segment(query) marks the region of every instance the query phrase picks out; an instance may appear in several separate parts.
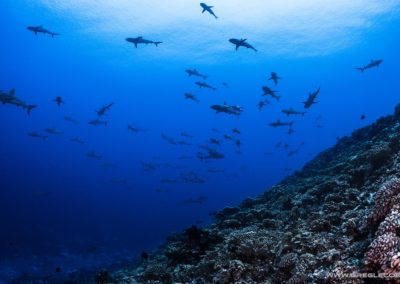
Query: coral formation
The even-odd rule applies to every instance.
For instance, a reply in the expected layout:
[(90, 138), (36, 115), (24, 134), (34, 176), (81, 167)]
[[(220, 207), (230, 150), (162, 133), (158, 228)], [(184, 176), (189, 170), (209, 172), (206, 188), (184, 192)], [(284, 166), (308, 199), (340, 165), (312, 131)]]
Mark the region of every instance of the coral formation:
[(238, 207), (226, 208), (215, 214), (215, 223), (204, 228), (191, 227), (181, 234), (169, 238), (164, 246), (136, 265), (110, 273), (111, 283), (300, 283), (400, 283), (400, 279), (376, 278), (379, 273), (400, 273), (400, 107), (396, 107), (394, 115), (381, 118), (371, 125), (356, 131), (352, 135), (339, 139), (335, 146), (321, 153), (301, 170), (271, 188), (257, 198), (244, 200)]

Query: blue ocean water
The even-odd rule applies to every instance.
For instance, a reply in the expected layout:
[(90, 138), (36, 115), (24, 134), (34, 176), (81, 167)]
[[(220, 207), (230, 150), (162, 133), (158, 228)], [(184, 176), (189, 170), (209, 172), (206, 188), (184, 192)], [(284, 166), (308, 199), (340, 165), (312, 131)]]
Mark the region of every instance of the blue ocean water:
[[(7, 281), (22, 274), (47, 275), (60, 266), (65, 273), (134, 261), (142, 251), (153, 251), (169, 235), (192, 225), (203, 226), (212, 222), (211, 213), (226, 206), (236, 206), (243, 198), (256, 196), (301, 167), (321, 151), (333, 145), (337, 139), (391, 112), (399, 100), (399, 1), (337, 1), (333, 4), (315, 0), (283, 1), (279, 4), (266, 1), (211, 3), (218, 20), (204, 12), (196, 1), (111, 1), (39, 1), (0, 1), (2, 29), (0, 89), (6, 92), (15, 88), (17, 97), (37, 106), (29, 116), (23, 108), (1, 103), (0, 176), (0, 281)], [(215, 112), (209, 106), (224, 103), (241, 106), (244, 110), (240, 116)], [(259, 110), (258, 103), (263, 99), (261, 86), (269, 86), (282, 96), (279, 102), (269, 97), (270, 104)], [(209, 76), (205, 82), (215, 87), (215, 91), (198, 87), (194, 83), (203, 79), (186, 75), (185, 70), (194, 68)], [(114, 102), (104, 119), (109, 124), (94, 126), (87, 123), (98, 117), (95, 110)], [(211, 147), (224, 155), (223, 159), (200, 160), (197, 153), (206, 151), (200, 145)], [(157, 45), (140, 45), (136, 48), (124, 38), (138, 36), (163, 43)], [(258, 51), (241, 47), (236, 51), (229, 38), (246, 38)], [(305, 110), (302, 104), (317, 87), (321, 88), (316, 104)], [(293, 122), (294, 133), (289, 136), (287, 127), (272, 128), (268, 124), (277, 120)], [(40, 25), (61, 35), (35, 34), (26, 27)], [(355, 69), (369, 63), (371, 59), (383, 59), (381, 66), (361, 72)], [(291, 107), (307, 113), (303, 116), (288, 117), (280, 111)], [(162, 134), (191, 145), (172, 145), (162, 138)], [(272, 71), (283, 78), (276, 86), (268, 79)], [(192, 172), (204, 182), (200, 183), (184, 182)], [(63, 131), (62, 135), (46, 134), (46, 127)], [(200, 102), (185, 99), (184, 93), (193, 93)], [(137, 133), (127, 130), (129, 125), (147, 130)], [(92, 150), (103, 157), (99, 160), (87, 157)], [(50, 136), (44, 139), (28, 136), (32, 132)], [(52, 101), (58, 95), (66, 102), (60, 106)], [(222, 141), (220, 146), (208, 143), (214, 138)], [(79, 136), (86, 144), (69, 141)], [(79, 124), (66, 121), (65, 116), (73, 117)], [(188, 132), (193, 138), (182, 137), (181, 132)], [(223, 135), (233, 136), (235, 141), (224, 139)], [(236, 127), (242, 134), (233, 133)]]

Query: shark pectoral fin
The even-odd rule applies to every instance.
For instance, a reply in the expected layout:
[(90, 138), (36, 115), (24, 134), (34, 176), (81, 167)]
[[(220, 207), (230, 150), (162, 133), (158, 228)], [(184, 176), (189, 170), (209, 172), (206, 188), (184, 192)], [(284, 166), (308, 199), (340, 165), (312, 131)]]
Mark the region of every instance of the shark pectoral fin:
[(202, 12), (203, 14), (206, 10), (204, 7)]
[(135, 47), (136, 49), (138, 45), (137, 43), (134, 43)]
[(237, 51), (239, 47), (239, 45), (236, 45), (235, 51), (236, 50)]

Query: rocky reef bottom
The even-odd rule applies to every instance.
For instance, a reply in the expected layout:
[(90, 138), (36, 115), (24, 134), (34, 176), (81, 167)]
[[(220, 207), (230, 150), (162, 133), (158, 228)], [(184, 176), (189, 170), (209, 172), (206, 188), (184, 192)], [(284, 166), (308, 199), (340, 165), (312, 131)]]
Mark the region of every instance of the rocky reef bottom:
[(97, 275), (97, 283), (251, 283), (400, 283), (400, 106), (393, 115), (381, 118), (371, 125), (356, 131), (350, 136), (341, 138), (335, 146), (323, 152), (297, 172), (255, 199), (246, 199), (238, 207), (226, 208), (215, 214), (215, 222), (206, 228), (190, 227), (180, 234), (170, 237), (165, 244), (154, 253), (140, 261), (136, 266)]

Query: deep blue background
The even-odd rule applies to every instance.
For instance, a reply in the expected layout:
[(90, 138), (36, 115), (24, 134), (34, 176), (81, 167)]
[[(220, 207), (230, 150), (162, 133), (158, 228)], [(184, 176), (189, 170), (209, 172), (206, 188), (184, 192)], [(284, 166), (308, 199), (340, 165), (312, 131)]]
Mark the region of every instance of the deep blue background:
[[(216, 62), (193, 63), (186, 58), (168, 58), (137, 64), (121, 59), (121, 53), (131, 52), (141, 56), (142, 49), (151, 48), (156, 53), (164, 47), (141, 46), (136, 50), (126, 42), (126, 49), (120, 50), (96, 37), (88, 37), (78, 31), (79, 23), (55, 14), (39, 5), (26, 5), (21, 1), (1, 1), (0, 5), (1, 27), (0, 61), (1, 65), (0, 90), (16, 89), (17, 96), (38, 106), (29, 117), (20, 107), (0, 105), (1, 136), (0, 143), (0, 264), (8, 274), (17, 274), (10, 269), (41, 273), (56, 264), (72, 269), (92, 263), (111, 262), (116, 258), (136, 257), (141, 250), (153, 250), (167, 236), (201, 220), (206, 223), (210, 221), (209, 213), (225, 206), (234, 206), (246, 197), (261, 193), (290, 173), (284, 168), (298, 169), (319, 152), (334, 144), (336, 139), (391, 112), (399, 100), (399, 18), (382, 19), (362, 33), (362, 40), (343, 50), (318, 56), (289, 56), (261, 57), (257, 62), (242, 62), (233, 49), (220, 64)], [(238, 155), (232, 141), (224, 141), (220, 149), (227, 159), (204, 163), (196, 159), (197, 147), (209, 138), (222, 138), (222, 134), (230, 134), (233, 127), (241, 129), (242, 154)], [(289, 107), (301, 110), (308, 93), (315, 90), (319, 85), (321, 89), (317, 104), (311, 107), (304, 118), (295, 118), (294, 135), (288, 136), (285, 129), (274, 129), (266, 125), (277, 119), (288, 120), (279, 110)], [(273, 86), (267, 79), (272, 70), (285, 78), (276, 87), (283, 96), (279, 104), (274, 101), (261, 112), (256, 108), (261, 96), (261, 85)], [(188, 77), (183, 71), (188, 68), (196, 68), (211, 77), (207, 81), (219, 88), (216, 92), (198, 89), (193, 83), (198, 79)], [(207, 180), (205, 184), (161, 184), (161, 178), (179, 178), (181, 172), (194, 171)], [(208, 106), (225, 102), (244, 106), (246, 112), (239, 118), (213, 112)], [(91, 126), (86, 122), (96, 117), (94, 110), (110, 102), (115, 102), (106, 118), (110, 126)], [(179, 139), (181, 130), (195, 135), (191, 146), (172, 146), (161, 139), (161, 132)], [(62, 137), (52, 136), (44, 141), (27, 136), (30, 131), (42, 132), (47, 127), (54, 127), (65, 132)], [(26, 26), (41, 24), (63, 35), (53, 39), (47, 35), (36, 35), (26, 30)], [(163, 166), (153, 172), (144, 171), (139, 161), (186, 166), (185, 169), (169, 169)], [(371, 58), (385, 60), (381, 66), (361, 74), (354, 67), (367, 64)], [(274, 148), (279, 141), (287, 143), (295, 150), (301, 142), (305, 142), (297, 155), (287, 158), (287, 151)], [(184, 205), (181, 200), (207, 195), (208, 201), (203, 204)], [(86, 158), (85, 153), (92, 150), (104, 155), (101, 162)], [(193, 92), (201, 100), (199, 104), (183, 99), (184, 92)], [(134, 134), (127, 130), (128, 123), (149, 130), (145, 133)], [(59, 108), (51, 100), (56, 96), (62, 96), (67, 103)], [(68, 140), (78, 135), (87, 142), (82, 147)], [(128, 185), (116, 185), (110, 182), (114, 178), (128, 179)], [(117, 163), (117, 168), (105, 169), (99, 165), (104, 162)], [(63, 119), (68, 114), (81, 122), (78, 126)], [(207, 168), (225, 169), (225, 173), (207, 174)], [(88, 254), (97, 256), (84, 265), (81, 258)], [(260, 56), (250, 50), (238, 50), (250, 57)], [(193, 156), (192, 160), (178, 160), (181, 154)], [(168, 193), (156, 193), (155, 188), (170, 189)], [(230, 88), (222, 87), (222, 81), (229, 82)], [(318, 124), (314, 120), (320, 115), (324, 116)], [(222, 133), (212, 132), (210, 128), (218, 128)], [(234, 173), (240, 174), (237, 178), (228, 176)], [(362, 114), (366, 115), (366, 120), (359, 120)]]

